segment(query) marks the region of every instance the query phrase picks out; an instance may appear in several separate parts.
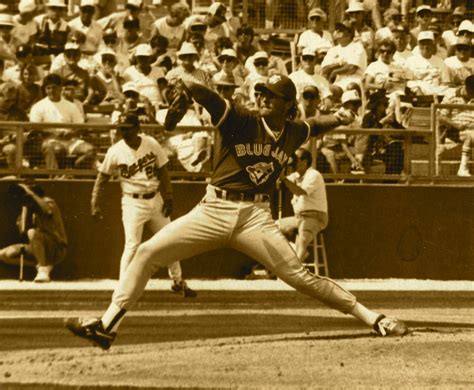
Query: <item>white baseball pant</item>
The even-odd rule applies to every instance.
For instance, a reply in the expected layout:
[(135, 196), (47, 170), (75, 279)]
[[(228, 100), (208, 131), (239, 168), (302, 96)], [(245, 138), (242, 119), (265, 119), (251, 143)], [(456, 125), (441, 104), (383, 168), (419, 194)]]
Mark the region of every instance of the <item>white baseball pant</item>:
[(206, 195), (200, 203), (187, 214), (167, 225), (158, 233), (140, 246), (131, 264), (114, 293), (112, 301), (120, 308), (127, 309), (131, 308), (141, 296), (149, 279), (159, 267), (215, 249), (223, 247), (233, 248), (258, 261), (285, 282), (302, 293), (318, 299), (327, 305), (344, 313), (350, 312), (356, 304), (356, 298), (331, 279), (311, 274), (305, 269), (272, 218), (269, 203), (237, 202), (219, 199), (216, 195), (215, 187), (208, 185)]
[[(142, 240), (143, 231), (146, 224), (150, 231), (154, 234), (170, 223), (170, 218), (164, 216), (162, 210), (163, 204), (163, 200), (159, 192), (156, 196), (150, 199), (136, 199), (129, 195), (125, 194), (122, 197), (122, 219), (125, 237), (125, 244), (123, 253), (120, 262), (120, 279), (122, 279), (136, 252)], [(173, 281), (180, 282), (182, 278), (182, 272), (180, 264), (177, 260), (176, 262), (167, 263), (169, 276)]]

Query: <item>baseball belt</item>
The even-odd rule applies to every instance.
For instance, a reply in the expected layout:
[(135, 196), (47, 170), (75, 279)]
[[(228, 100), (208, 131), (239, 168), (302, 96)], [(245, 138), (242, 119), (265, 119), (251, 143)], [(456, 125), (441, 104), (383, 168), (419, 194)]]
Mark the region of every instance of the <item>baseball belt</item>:
[(157, 192), (155, 191), (156, 192), (144, 193), (126, 193), (126, 195), (130, 196), (135, 199), (150, 199), (154, 198)]
[(225, 200), (234, 201), (262, 202), (266, 202), (270, 200), (269, 195), (260, 193), (256, 194), (244, 193), (245, 192), (232, 191), (215, 188), (215, 193), (217, 198)]

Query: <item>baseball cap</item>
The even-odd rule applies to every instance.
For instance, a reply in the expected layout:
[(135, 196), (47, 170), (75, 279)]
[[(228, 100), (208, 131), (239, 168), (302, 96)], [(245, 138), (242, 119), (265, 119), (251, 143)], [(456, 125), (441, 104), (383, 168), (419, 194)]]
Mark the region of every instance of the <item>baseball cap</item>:
[(263, 34), (259, 35), (259, 37), (258, 41), (261, 42), (270, 42), (279, 36), (277, 35), (279, 34), (273, 33), (271, 34)]
[(469, 20), (468, 21), (467, 19), (462, 21), (458, 28), (458, 32), (463, 31), (468, 31), (472, 33), (474, 33), (474, 27), (473, 23)]
[(117, 57), (117, 53), (111, 48), (107, 46), (103, 48), (99, 53), (100, 56), (109, 55)]
[(383, 13), (383, 17), (386, 19), (397, 15), (401, 15), (401, 11), (396, 8), (389, 8)]
[(120, 130), (130, 128), (139, 127), (140, 125), (139, 117), (136, 113), (130, 112), (124, 112), (119, 116), (117, 124), (117, 128)]
[(419, 42), (423, 40), (429, 40), (434, 41), (434, 35), (433, 31), (422, 31), (418, 33), (417, 41)]
[(177, 56), (188, 55), (193, 54), (197, 56), (199, 55), (199, 54), (196, 48), (193, 43), (187, 42), (183, 42), (183, 43), (180, 48), (177, 52)]
[(25, 13), (32, 12), (36, 9), (36, 5), (35, 0), (21, 0), (18, 5), (19, 14), (20, 13)]
[(454, 46), (471, 46), (471, 39), (467, 37), (457, 37), (456, 41)]
[(392, 28), (391, 27), (391, 32), (401, 32), (407, 34), (409, 33), (409, 28), (405, 25), (402, 24), (395, 26)]
[(218, 59), (222, 57), (230, 57), (237, 58), (237, 54), (236, 54), (235, 50), (229, 48), (227, 49), (222, 50), (222, 52), (218, 55)]
[(64, 47), (64, 51), (80, 51), (80, 45), (78, 43), (74, 42), (67, 42)]
[(271, 93), (281, 98), (288, 100), (295, 100), (297, 93), (295, 85), (291, 79), (286, 76), (279, 74), (274, 74), (268, 78), (265, 84), (255, 84), (255, 90), (259, 92), (269, 91)]
[(122, 89), (122, 93), (129, 92), (134, 92), (138, 94), (139, 94), (138, 88), (134, 82), (127, 82), (123, 84)]
[(142, 6), (143, 1), (141, 0), (127, 0), (126, 5), (131, 5), (138, 8)]
[(227, 8), (226, 7), (223, 3), (219, 2), (213, 2), (209, 7), (207, 11), (208, 14), (215, 15), (220, 12), (225, 12)]
[(153, 51), (150, 45), (148, 44), (139, 44), (135, 49), (135, 56), (151, 56), (153, 55)]
[(347, 90), (349, 91), (345, 91), (342, 95), (341, 101), (343, 104), (350, 101), (361, 101), (361, 99), (357, 91), (355, 90)]
[(81, 0), (80, 3), (80, 7), (95, 7), (97, 4), (97, 0)]
[(430, 6), (428, 5), (421, 5), (416, 8), (416, 12), (417, 16), (420, 12), (424, 11), (428, 11), (432, 13), (432, 10)]
[(349, 5), (345, 12), (347, 13), (358, 12), (365, 12), (365, 8), (363, 4), (357, 1), (352, 1)]
[(325, 12), (320, 8), (312, 8), (309, 12), (308, 16), (308, 20), (311, 20), (313, 17), (318, 16), (324, 21), (328, 20), (327, 19), (327, 16)]
[(448, 16), (450, 17), (458, 15), (465, 16), (467, 11), (465, 7), (463, 6), (456, 6), (451, 15)]
[(314, 47), (306, 46), (302, 51), (302, 56), (315, 56), (315, 49)]
[(48, 0), (45, 5), (47, 7), (58, 7), (67, 8), (67, 6), (64, 0)]
[(268, 60), (269, 58), (268, 53), (267, 53), (264, 51), (258, 51), (254, 54), (253, 59), (253, 61), (260, 59), (264, 59)]
[(3, 26), (9, 26), (13, 27), (14, 26), (13, 17), (12, 15), (4, 13), (1, 13), (0, 16), (0, 25)]

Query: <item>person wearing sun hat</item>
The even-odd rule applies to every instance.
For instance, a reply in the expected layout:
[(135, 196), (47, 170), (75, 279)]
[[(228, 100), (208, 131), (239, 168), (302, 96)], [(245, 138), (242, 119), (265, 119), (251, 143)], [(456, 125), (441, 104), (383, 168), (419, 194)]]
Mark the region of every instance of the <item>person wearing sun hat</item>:
[(345, 12), (348, 18), (349, 24), (354, 30), (354, 41), (358, 41), (362, 43), (367, 53), (368, 58), (371, 59), (372, 57), (374, 45), (374, 31), (370, 27), (366, 25), (365, 20), (366, 9), (362, 3), (355, 1), (351, 1), (349, 5)]
[(471, 40), (467, 37), (457, 37), (456, 43), (454, 45), (455, 55), (452, 56), (445, 59), (444, 62), (448, 69), (450, 86), (454, 87), (458, 87), (463, 85), (466, 78), (474, 73), (474, 60), (471, 56), (472, 45)]
[(217, 58), (221, 66), (221, 70), (213, 75), (212, 79), (215, 85), (215, 80), (221, 79), (222, 77), (227, 76), (233, 79), (237, 86), (241, 86), (244, 82), (244, 78), (241, 77), (241, 73), (237, 67), (239, 64), (237, 54), (234, 49), (223, 49)]
[(308, 19), (311, 27), (301, 33), (298, 38), (297, 45), (298, 52), (301, 53), (305, 47), (317, 45), (318, 41), (323, 39), (331, 43), (331, 47), (333, 44), (333, 39), (332, 35), (328, 30), (324, 29), (325, 25), (327, 21), (327, 14), (320, 8), (312, 8), (308, 14)]
[(73, 19), (69, 23), (69, 27), (74, 30), (78, 30), (84, 33), (86, 37), (86, 41), (83, 45), (82, 50), (85, 54), (94, 54), (97, 52), (102, 41), (103, 33), (102, 26), (95, 20), (93, 18), (96, 12), (96, 6), (97, 0), (81, 0), (79, 6), (80, 15)]
[(153, 50), (149, 44), (140, 44), (135, 49), (134, 53), (135, 65), (132, 65), (124, 71), (123, 76), (124, 80), (133, 82), (142, 96), (146, 97), (155, 108), (158, 109), (159, 105), (164, 100), (162, 95), (163, 91), (159, 88), (159, 80), (165, 80), (165, 75), (162, 69), (157, 66), (152, 66), (152, 60)]
[(199, 60), (199, 54), (195, 46), (189, 42), (183, 42), (180, 48), (177, 52), (178, 66), (170, 70), (166, 75), (166, 79), (169, 80), (176, 78), (181, 79), (188, 80), (208, 86), (212, 86), (209, 74), (205, 71), (196, 67), (195, 62)]
[(407, 70), (407, 76), (408, 80), (407, 85), (414, 93), (421, 95), (441, 95), (445, 93), (449, 82), (449, 76), (447, 68), (442, 59), (434, 54), (436, 49), (435, 48), (434, 35), (432, 31), (421, 31), (418, 35), (418, 41), (419, 53), (413, 55), (406, 60), (405, 66)]
[(35, 35), (37, 31), (37, 26), (34, 20), (33, 20), (37, 6), (34, 0), (21, 0), (18, 4), (18, 14), (13, 16), (14, 27), (12, 31), (12, 35), (22, 44), (26, 44), (30, 41), (31, 37)]
[(67, 41), (67, 38), (71, 30), (66, 21), (65, 18), (67, 11), (67, 6), (64, 0), (47, 0), (45, 4), (46, 9), (46, 13), (38, 15), (34, 19), (38, 26), (38, 30), (34, 38), (36, 55), (56, 55), (62, 52)]

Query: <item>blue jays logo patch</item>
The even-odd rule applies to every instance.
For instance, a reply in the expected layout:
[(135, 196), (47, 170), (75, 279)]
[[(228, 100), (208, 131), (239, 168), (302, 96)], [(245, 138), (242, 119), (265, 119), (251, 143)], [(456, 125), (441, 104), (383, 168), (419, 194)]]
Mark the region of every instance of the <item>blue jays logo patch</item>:
[(249, 176), (252, 182), (257, 185), (260, 185), (266, 182), (270, 176), (274, 171), (273, 162), (268, 163), (264, 162), (260, 162), (258, 163), (247, 167), (246, 170), (249, 174)]

